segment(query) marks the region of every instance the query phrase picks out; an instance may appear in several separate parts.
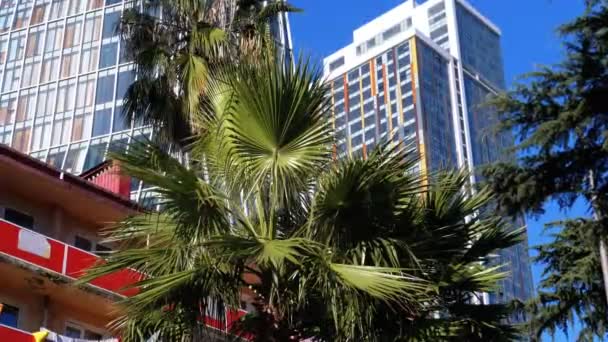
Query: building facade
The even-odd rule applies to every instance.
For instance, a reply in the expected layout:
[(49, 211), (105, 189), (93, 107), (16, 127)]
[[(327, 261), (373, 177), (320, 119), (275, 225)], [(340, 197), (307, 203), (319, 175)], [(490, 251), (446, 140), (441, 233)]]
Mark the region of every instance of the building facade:
[[(49, 341), (67, 341), (56, 335), (94, 341), (118, 342), (109, 329), (108, 324), (120, 315), (120, 308), (115, 302), (138, 293), (138, 289), (128, 286), (143, 279), (143, 275), (134, 270), (126, 269), (96, 279), (84, 285), (74, 286), (74, 282), (89, 268), (101, 260), (99, 256), (115, 246), (102, 242), (99, 232), (112, 222), (117, 222), (140, 211), (141, 207), (130, 200), (130, 179), (117, 171), (118, 166), (106, 162), (80, 176), (71, 175), (4, 145), (0, 146), (0, 342), (35, 342), (34, 334), (46, 329), (51, 332)], [(203, 318), (210, 334), (219, 337), (213, 341), (233, 340), (233, 337), (226, 337), (234, 322), (245, 314), (246, 310), (226, 308), (223, 313), (209, 312)], [(253, 294), (244, 289), (242, 303), (250, 303)], [(252, 305), (244, 304), (243, 309), (252, 310)]]
[[(105, 326), (119, 314), (114, 302), (124, 296), (135, 294), (134, 290), (122, 291), (123, 287), (141, 278), (136, 272), (126, 270), (95, 280), (90, 284), (77, 287), (72, 283), (83, 274), (85, 270), (100, 259), (96, 254), (107, 250), (113, 246), (101, 244), (98, 232), (105, 226), (100, 223), (120, 220), (137, 211), (137, 206), (128, 200), (129, 192), (128, 186), (122, 196), (103, 189), (100, 184), (120, 191), (120, 186), (114, 187), (106, 176), (99, 174), (98, 185), (83, 178), (70, 175), (8, 147), (0, 145), (0, 227), (0, 307), (0, 341), (32, 342), (32, 333), (45, 328), (65, 336), (89, 339), (99, 339), (112, 336)], [(118, 178), (114, 185), (121, 185)]]
[[(143, 11), (143, 1), (115, 0), (0, 0), (0, 144), (5, 144), (69, 173), (78, 174), (99, 164), (104, 160), (107, 152), (115, 146), (123, 146), (136, 134), (153, 135), (150, 127), (141, 127), (124, 119), (122, 108), (125, 93), (135, 78), (135, 66), (128, 58), (117, 30), (121, 15), (125, 9), (138, 8)], [(278, 47), (287, 62), (292, 58), (291, 38), (288, 14), (283, 12), (272, 21), (271, 28)], [(155, 197), (146, 195), (149, 190), (144, 184), (133, 182), (131, 191), (132, 198), (137, 200)]]
[[(135, 133), (151, 134), (150, 129), (138, 127), (126, 122), (122, 115), (122, 105), (125, 92), (134, 79), (134, 66), (125, 56), (117, 28), (123, 10), (138, 5), (138, 2), (115, 0), (2, 0), (0, 7), (0, 142), (73, 174), (78, 174), (97, 165), (102, 162), (109, 147), (113, 144), (126, 142)], [(139, 190), (136, 183), (134, 190)]]
[[(508, 134), (499, 135), (491, 134), (490, 130), (495, 121), (491, 108), (482, 105), (490, 95), (502, 91), (505, 85), (499, 29), (464, 0), (429, 0), (419, 4), (416, 0), (409, 0), (353, 31), (353, 42), (324, 59), (324, 74), (330, 83), (332, 107), (331, 120), (337, 134), (337, 151), (339, 155), (366, 154), (378, 144), (387, 141), (401, 143), (420, 156), (419, 171), (425, 173), (438, 169), (465, 168), (474, 171), (483, 165), (506, 157), (503, 149), (514, 142)], [(500, 291), (488, 295), (487, 302), (502, 302), (513, 298), (526, 299), (531, 296), (533, 286), (526, 244), (521, 244), (501, 253), (498, 263), (509, 265), (510, 276), (502, 282)], [(480, 175), (472, 172), (471, 182), (480, 181)]]

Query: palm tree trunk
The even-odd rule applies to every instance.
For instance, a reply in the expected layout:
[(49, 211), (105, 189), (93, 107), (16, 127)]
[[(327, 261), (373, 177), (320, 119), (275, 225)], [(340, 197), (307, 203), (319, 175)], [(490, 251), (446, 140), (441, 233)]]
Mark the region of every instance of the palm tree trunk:
[(606, 239), (603, 237), (601, 237), (599, 242), (600, 258), (603, 277), (604, 287), (606, 298), (607, 302), (608, 300), (608, 255), (606, 243)]
[[(604, 216), (603, 211), (599, 202), (596, 188), (595, 175), (594, 170), (589, 170), (589, 189), (591, 194), (590, 198), (590, 202), (593, 209), (593, 217), (596, 222), (602, 222)], [(599, 246), (600, 260), (602, 272), (604, 289), (605, 293), (605, 299), (608, 303), (608, 250), (605, 236), (601, 235), (599, 239)]]

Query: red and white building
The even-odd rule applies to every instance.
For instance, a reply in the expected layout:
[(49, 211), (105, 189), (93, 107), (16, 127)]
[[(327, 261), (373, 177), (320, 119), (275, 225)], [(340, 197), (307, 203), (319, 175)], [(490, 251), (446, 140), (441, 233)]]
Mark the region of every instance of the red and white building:
[[(129, 179), (117, 173), (116, 167), (109, 163), (104, 163), (80, 176), (65, 173), (4, 145), (0, 146), (0, 341), (21, 342), (35, 342), (33, 333), (43, 328), (68, 336), (95, 340), (112, 336), (106, 325), (121, 312), (115, 303), (118, 299), (137, 293), (137, 288), (123, 289), (142, 277), (134, 270), (125, 270), (97, 279), (86, 285), (77, 286), (73, 284), (88, 268), (101, 260), (96, 253), (106, 251), (112, 247), (101, 244), (100, 231), (111, 223), (119, 221), (141, 209), (129, 199)], [(206, 316), (205, 321), (214, 328), (225, 331), (226, 322), (242, 316), (244, 312), (227, 310), (227, 319), (220, 323)]]

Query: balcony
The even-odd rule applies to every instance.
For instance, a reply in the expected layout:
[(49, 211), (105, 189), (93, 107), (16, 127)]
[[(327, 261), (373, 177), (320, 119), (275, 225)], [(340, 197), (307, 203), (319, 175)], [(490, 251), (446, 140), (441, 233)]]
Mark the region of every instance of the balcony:
[(0, 340), (4, 341), (19, 342), (34, 342), (34, 336), (30, 333), (24, 331), (0, 324)]
[[(83, 276), (87, 270), (97, 263), (104, 261), (96, 255), (80, 249), (4, 220), (0, 219), (0, 254), (6, 255), (34, 268), (75, 280)], [(142, 279), (142, 274), (134, 270), (126, 269), (109, 275), (95, 279), (89, 283), (100, 289), (124, 296), (132, 296), (138, 293), (138, 288), (126, 288)], [(206, 316), (202, 319), (209, 328), (224, 333), (231, 331), (234, 324), (247, 313), (243, 310), (237, 310), (228, 308), (221, 319), (210, 316)], [(0, 325), (0, 341), (33, 341), (33, 335), (20, 330)], [(240, 336), (245, 340), (251, 340), (251, 336)]]
[[(102, 262), (101, 258), (96, 255), (16, 225), (10, 222), (0, 219), (0, 252), (26, 263), (35, 265), (41, 268), (73, 279), (77, 279), (83, 276), (87, 270), (97, 263)], [(125, 296), (131, 296), (139, 293), (137, 288), (124, 289), (140, 280), (142, 276), (138, 271), (126, 269), (115, 273), (95, 279), (90, 284), (102, 289)]]

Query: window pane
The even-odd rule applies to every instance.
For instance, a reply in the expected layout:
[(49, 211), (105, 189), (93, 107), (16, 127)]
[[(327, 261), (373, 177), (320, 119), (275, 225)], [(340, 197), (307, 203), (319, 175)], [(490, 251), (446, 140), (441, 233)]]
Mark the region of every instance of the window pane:
[(77, 111), (74, 118), (72, 137), (72, 141), (78, 141), (84, 139), (91, 138), (92, 123), (92, 119), (93, 115), (91, 111), (83, 112)]
[(56, 19), (62, 17), (64, 17), (67, 9), (67, 4), (68, 0), (52, 0), (50, 15), (50, 20)]
[(0, 130), (3, 125), (11, 125), (14, 121), (15, 117), (17, 100), (16, 93), (11, 93), (13, 94), (3, 95), (0, 99)]
[(19, 151), (25, 153), (29, 153), (29, 145), (31, 134), (31, 126), (28, 127), (16, 128), (13, 134), (13, 138), (12, 147)]
[(41, 23), (44, 21), (45, 17), (46, 10), (49, 8), (50, 0), (37, 0), (33, 10), (31, 18), (30, 25), (33, 25)]
[(135, 78), (135, 74), (134, 70), (121, 70), (118, 75), (117, 91), (116, 98), (119, 99), (123, 99), (130, 85), (134, 82)]
[(28, 120), (34, 119), (35, 107), (35, 89), (30, 90), (26, 90), (22, 91), (21, 95), (18, 101), (16, 117), (16, 122), (22, 122)]
[(70, 80), (60, 82), (59, 85), (57, 101), (57, 111), (58, 113), (70, 111), (74, 109), (74, 103), (76, 95), (76, 82), (75, 78)]
[(82, 172), (82, 170), (86, 153), (86, 143), (82, 143), (80, 144), (72, 145), (66, 157), (65, 165), (64, 166), (64, 170), (73, 174), (78, 174)]
[[(94, 341), (101, 340), (103, 336), (97, 333), (86, 330), (84, 335), (84, 339)], [(110, 251), (110, 249), (99, 245), (97, 245), (97, 251), (103, 251), (99, 249), (102, 248), (106, 249), (104, 250), (105, 252)], [(97, 1), (101, 1), (99, 0), (94, 0)]]
[(26, 35), (25, 31), (19, 31), (21, 32), (12, 33), (10, 38), (8, 56), (7, 62), (18, 60), (22, 59), (25, 46), (25, 41)]
[[(31, 216), (14, 209), (10, 208), (5, 209), (4, 219), (15, 224), (28, 229), (33, 229), (34, 225), (34, 218)], [(4, 313), (4, 310), (1, 312)]]
[(76, 108), (81, 109), (85, 108), (90, 111), (93, 104), (93, 97), (95, 84), (95, 80), (93, 75), (79, 78), (78, 87), (76, 102)]
[(127, 118), (125, 114), (124, 112), (123, 114), (123, 107), (121, 106), (116, 106), (114, 114), (113, 128), (113, 132), (117, 132), (130, 129), (130, 122)]
[(53, 125), (52, 144), (53, 146), (68, 143), (70, 135), (72, 119), (69, 114), (56, 114)]
[(50, 147), (51, 135), (52, 129), (51, 131), (52, 116), (46, 118), (36, 119), (34, 126), (34, 135), (32, 141), (32, 150), (37, 150)]
[(103, 68), (115, 65), (117, 56), (118, 44), (117, 42), (111, 42), (106, 44), (104, 43), (101, 48), (100, 57), (100, 63), (98, 67)]
[(75, 237), (75, 241), (74, 246), (83, 250), (87, 251), (91, 251), (92, 249), (92, 242), (89, 240), (80, 236), (76, 235)]
[(48, 115), (52, 115), (55, 106), (56, 89), (54, 85), (49, 85), (41, 86), (39, 90), (38, 100), (37, 107), (37, 116), (39, 117)]
[(88, 4), (87, 9), (90, 9), (88, 10), (99, 8), (103, 6), (103, 0), (88, 0)]
[(15, 5), (8, 2), (4, 2), (0, 8), (0, 32), (5, 32), (9, 30), (11, 23), (12, 13), (14, 8), (12, 7)]
[(65, 30), (65, 35), (63, 43), (63, 47), (66, 48), (73, 47), (81, 43), (81, 32), (82, 22), (81, 17), (77, 19), (70, 19), (67, 24)]
[(109, 152), (116, 153), (122, 153), (126, 152), (129, 137), (126, 133), (121, 135), (113, 135), (112, 140), (109, 147)]
[(110, 133), (110, 128), (112, 109), (103, 109), (95, 111), (95, 115), (93, 125), (93, 136), (98, 136)]
[(102, 39), (113, 37), (117, 35), (117, 30), (120, 20), (120, 11), (109, 12), (107, 10), (104, 18)]
[(19, 310), (18, 308), (10, 305), (4, 304), (0, 304), (2, 308), (0, 312), (0, 324), (15, 328), (18, 328), (18, 324)]
[(9, 36), (10, 35), (6, 34), (0, 37), (0, 64), (4, 64), (7, 58), (8, 46)]
[(32, 10), (33, 0), (20, 0), (16, 11), (13, 25), (13, 29), (21, 28), (25, 26), (29, 20), (29, 16)]
[(61, 45), (63, 34), (63, 23), (53, 23), (48, 26), (47, 34), (44, 51), (44, 58), (41, 70), (41, 81), (42, 83), (57, 79), (59, 71), (61, 49)]
[(82, 0), (70, 0), (69, 6), (68, 9), (68, 15), (72, 15), (83, 12), (85, 8), (86, 2)]
[(86, 171), (99, 164), (104, 160), (107, 143), (103, 142), (101, 143), (92, 143), (87, 154), (84, 169)]
[(73, 338), (81, 338), (81, 330), (77, 328), (69, 326), (67, 326), (65, 330), (65, 336)]
[(81, 54), (80, 71), (81, 73), (85, 73), (93, 70), (97, 67), (99, 56), (99, 46), (92, 46), (91, 43), (88, 43), (87, 46), (83, 46), (83, 49)]
[(87, 15), (85, 22), (83, 37), (83, 43), (91, 42), (99, 40), (101, 31), (101, 22), (102, 24), (101, 17), (101, 10), (92, 14)]
[(42, 53), (43, 44), (42, 46), (44, 31), (40, 30), (30, 30), (27, 45), (25, 56), (27, 57), (40, 56)]
[(61, 168), (65, 154), (65, 148), (56, 148), (58, 149), (53, 149), (49, 151), (49, 154), (47, 159), (47, 163), (58, 169), (62, 169)]
[(114, 79), (114, 74), (109, 74), (111, 75), (100, 76), (97, 82), (96, 100), (95, 101), (96, 104), (101, 104), (113, 101)]

